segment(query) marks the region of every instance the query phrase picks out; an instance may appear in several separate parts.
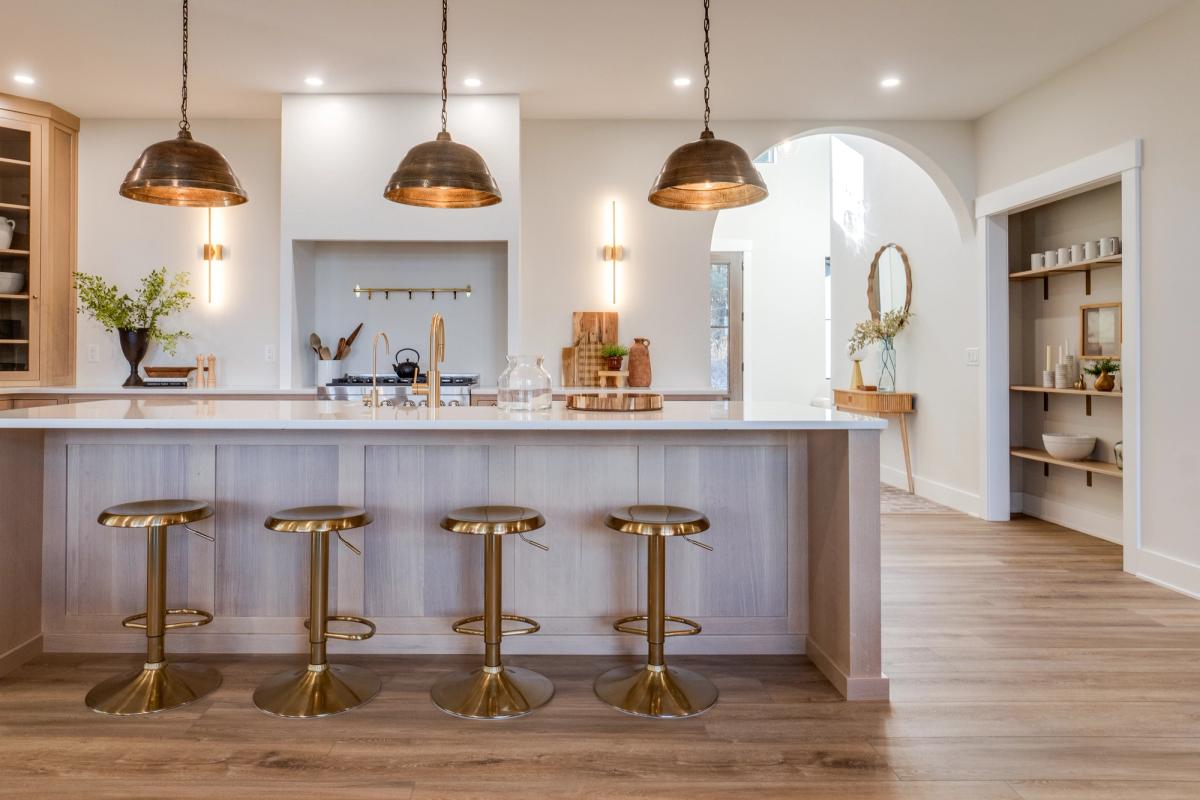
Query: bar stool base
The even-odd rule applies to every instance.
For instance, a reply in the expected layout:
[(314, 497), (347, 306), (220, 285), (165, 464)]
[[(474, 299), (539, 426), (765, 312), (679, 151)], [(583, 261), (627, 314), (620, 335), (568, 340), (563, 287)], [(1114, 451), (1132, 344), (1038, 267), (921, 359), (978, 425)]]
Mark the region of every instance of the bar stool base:
[(379, 676), (369, 670), (351, 665), (329, 665), (325, 670), (313, 671), (306, 668), (279, 673), (265, 680), (254, 692), (253, 703), (262, 711), (277, 716), (291, 718), (319, 718), (344, 712), (365, 704), (377, 695), (381, 687)]
[(508, 719), (526, 715), (549, 702), (554, 694), (555, 688), (551, 680), (539, 673), (524, 668), (504, 666), (494, 673), (481, 668), (471, 671), (461, 671), (445, 674), (438, 679), (431, 690), (432, 701), (443, 711), (457, 717), (471, 719)]
[(199, 664), (181, 663), (169, 663), (155, 669), (146, 669), (113, 677), (95, 686), (86, 696), (85, 703), (94, 711), (109, 715), (130, 716), (156, 713), (186, 705), (210, 693), (222, 683), (221, 675), (215, 670)]
[(601, 700), (620, 711), (631, 715), (654, 718), (680, 718), (698, 715), (712, 707), (717, 702), (718, 692), (716, 686), (704, 676), (689, 670), (669, 666), (652, 670), (647, 664), (635, 667), (617, 667), (599, 676), (594, 683), (594, 691)]

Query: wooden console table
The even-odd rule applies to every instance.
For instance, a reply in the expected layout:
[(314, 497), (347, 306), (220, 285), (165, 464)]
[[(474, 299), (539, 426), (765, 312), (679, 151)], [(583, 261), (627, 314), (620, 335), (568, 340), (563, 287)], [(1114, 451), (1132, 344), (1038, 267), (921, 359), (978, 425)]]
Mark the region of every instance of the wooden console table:
[(886, 418), (892, 416), (898, 417), (903, 449), (908, 489), (909, 493), (914, 493), (914, 483), (911, 462), (906, 416), (915, 412), (915, 395), (911, 393), (867, 391), (855, 389), (834, 389), (834, 403), (838, 410), (862, 414), (867, 414)]

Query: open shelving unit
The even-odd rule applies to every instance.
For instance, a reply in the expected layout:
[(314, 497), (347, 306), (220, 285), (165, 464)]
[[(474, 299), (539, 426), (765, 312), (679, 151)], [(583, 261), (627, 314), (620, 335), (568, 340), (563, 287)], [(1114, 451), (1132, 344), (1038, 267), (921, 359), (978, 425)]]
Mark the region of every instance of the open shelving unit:
[(1050, 465), (1086, 472), (1088, 485), (1091, 486), (1091, 474), (1096, 473), (1119, 479), (1123, 478), (1123, 472), (1113, 463), (1089, 459), (1072, 461), (1056, 458), (1045, 451), (1033, 448), (1015, 447), (1009, 452), (1016, 458), (1039, 462), (1044, 465), (1044, 474), (1048, 475)]

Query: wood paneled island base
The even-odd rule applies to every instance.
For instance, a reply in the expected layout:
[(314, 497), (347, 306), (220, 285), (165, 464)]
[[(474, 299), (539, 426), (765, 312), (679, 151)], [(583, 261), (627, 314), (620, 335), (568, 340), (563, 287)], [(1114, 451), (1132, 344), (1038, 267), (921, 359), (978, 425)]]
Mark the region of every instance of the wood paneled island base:
[[(807, 654), (835, 687), (849, 699), (887, 699), (888, 683), (881, 671), (878, 452), (880, 422), (790, 404), (672, 403), (652, 414), (581, 414), (560, 408), (541, 416), (509, 416), (492, 408), (445, 408), (432, 420), (424, 409), (366, 409), (348, 402), (110, 401), (0, 413), (0, 490), (6, 510), (0, 534), (10, 556), (3, 565), (5, 613), (0, 621), (0, 665), (9, 670), (39, 652), (136, 652), (143, 642), (119, 621), (142, 608), (143, 546), (96, 524), (97, 511), (119, 501), (183, 496), (211, 503), (217, 513), (196, 526), (216, 539), (216, 545), (174, 529), (169, 540), (168, 605), (211, 609), (217, 617), (209, 627), (170, 634), (174, 653), (300, 653), (305, 651), (306, 547), (262, 527), (268, 513), (289, 506), (332, 503), (367, 507), (376, 524), (346, 535), (364, 556), (336, 547), (331, 568), (331, 613), (367, 616), (379, 626), (375, 638), (353, 644), (354, 654), (472, 653), (479, 643), (450, 631), (451, 621), (482, 609), (480, 548), (437, 529), (438, 518), (452, 508), (489, 503), (528, 505), (544, 513), (546, 553), (516, 544), (504, 550), (504, 605), (540, 620), (542, 632), (506, 641), (506, 651), (516, 654), (635, 654), (640, 642), (612, 631), (613, 619), (644, 612), (645, 544), (636, 537), (609, 537), (601, 524), (606, 512), (623, 504), (668, 502), (704, 510), (711, 520), (712, 553), (689, 547), (668, 547), (668, 612), (700, 621), (702, 636), (672, 638), (671, 654)], [(330, 652), (351, 652), (344, 643), (331, 643)]]

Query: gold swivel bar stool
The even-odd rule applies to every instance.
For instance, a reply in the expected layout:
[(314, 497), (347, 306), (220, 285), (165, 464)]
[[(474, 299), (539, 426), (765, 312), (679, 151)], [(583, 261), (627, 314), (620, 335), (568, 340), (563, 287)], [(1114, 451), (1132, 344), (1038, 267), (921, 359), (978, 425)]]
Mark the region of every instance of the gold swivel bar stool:
[[(147, 529), (146, 611), (126, 618), (121, 622), (124, 627), (146, 631), (147, 643), (146, 659), (141, 671), (113, 677), (94, 687), (86, 696), (85, 703), (96, 712), (122, 716), (154, 713), (185, 705), (215, 690), (221, 683), (221, 674), (210, 668), (197, 664), (167, 663), (163, 639), (167, 630), (206, 625), (214, 619), (212, 613), (191, 609), (166, 609), (167, 543), (169, 526), (195, 522), (212, 516), (213, 510), (207, 503), (182, 499), (131, 502), (106, 508), (98, 517), (99, 524), (109, 527)], [(166, 618), (180, 615), (194, 616), (201, 619), (168, 623)], [(189, 531), (211, 542), (212, 537), (188, 527)]]
[[(472, 719), (503, 719), (523, 716), (548, 702), (554, 694), (554, 685), (548, 678), (532, 670), (503, 666), (501, 659), (501, 641), (504, 636), (529, 634), (540, 630), (540, 624), (525, 616), (501, 614), (502, 596), (502, 536), (515, 533), (524, 541), (543, 550), (549, 550), (546, 546), (526, 538), (523, 534), (543, 527), (546, 521), (539, 512), (525, 507), (492, 505), (457, 509), (442, 519), (440, 526), (450, 532), (483, 536), (485, 549), (484, 580), (484, 614), (459, 619), (452, 627), (455, 632), (483, 636), (485, 644), (485, 662), (482, 668), (445, 674), (437, 680), (431, 691), (433, 702), (442, 710), (452, 715)], [(508, 630), (501, 628), (504, 620), (523, 623), (524, 627)], [(470, 627), (475, 623), (482, 623), (482, 628)]]
[[(679, 718), (700, 714), (714, 705), (718, 696), (718, 689), (702, 674), (666, 665), (664, 647), (665, 637), (700, 634), (701, 626), (692, 620), (665, 614), (665, 546), (667, 537), (682, 536), (690, 543), (711, 551), (712, 547), (686, 537), (709, 530), (709, 520), (700, 511), (669, 505), (634, 505), (612, 512), (606, 516), (605, 525), (614, 531), (648, 537), (647, 614), (622, 618), (613, 623), (616, 631), (645, 635), (648, 642), (648, 660), (645, 666), (615, 668), (597, 677), (594, 686), (595, 692), (600, 699), (619, 710), (633, 715), (656, 718)], [(667, 621), (685, 625), (685, 629), (667, 630)], [(646, 628), (638, 628), (629, 623), (646, 622)]]
[[(327, 638), (360, 641), (373, 637), (376, 627), (372, 622), (362, 617), (345, 615), (328, 616), (329, 535), (333, 534), (357, 556), (362, 553), (342, 537), (340, 531), (364, 527), (373, 521), (369, 513), (359, 508), (331, 505), (294, 508), (276, 512), (267, 518), (264, 527), (277, 532), (310, 534), (310, 593), (309, 616), (304, 625), (309, 631), (309, 662), (304, 669), (287, 671), (274, 675), (259, 685), (252, 698), (260, 710), (278, 716), (294, 718), (316, 718), (344, 712), (367, 702), (379, 692), (382, 683), (375, 673), (357, 666), (328, 664), (326, 650)], [(354, 634), (328, 631), (328, 621), (353, 622), (367, 627), (366, 632)]]

